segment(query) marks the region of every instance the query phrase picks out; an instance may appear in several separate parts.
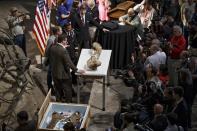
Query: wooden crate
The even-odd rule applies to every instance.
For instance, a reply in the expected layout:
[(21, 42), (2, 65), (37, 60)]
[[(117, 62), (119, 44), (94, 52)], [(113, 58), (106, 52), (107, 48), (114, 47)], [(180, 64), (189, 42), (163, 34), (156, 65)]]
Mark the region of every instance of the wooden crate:
[(61, 112), (68, 111), (75, 112), (77, 111), (81, 113), (83, 117), (83, 119), (81, 123), (80, 129), (82, 128), (86, 128), (87, 126), (88, 119), (90, 118), (90, 106), (89, 106), (85, 104), (81, 104), (65, 103), (51, 102), (51, 91), (49, 91), (49, 92), (43, 103), (41, 108), (38, 114), (38, 121), (37, 130), (40, 131), (62, 131), (63, 129), (62, 130), (52, 129), (48, 129), (47, 127), (48, 121), (51, 116), (53, 112)]
[(125, 2), (118, 4), (116, 7), (109, 11), (109, 17), (112, 19), (119, 19), (119, 17), (124, 15), (127, 14), (127, 10), (132, 7), (134, 6), (134, 2), (132, 1), (125, 1)]

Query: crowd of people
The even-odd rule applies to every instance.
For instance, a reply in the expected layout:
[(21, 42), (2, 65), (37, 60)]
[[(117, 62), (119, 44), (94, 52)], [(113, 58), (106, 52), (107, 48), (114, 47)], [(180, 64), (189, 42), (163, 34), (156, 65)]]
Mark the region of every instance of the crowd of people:
[(131, 64), (127, 68), (127, 72), (124, 79), (126, 84), (134, 88), (134, 94), (130, 100), (124, 100), (120, 111), (115, 114), (115, 124), (116, 128), (126, 131), (134, 129), (130, 124), (135, 124), (136, 129), (141, 130), (168, 131), (175, 131), (182, 130), (187, 131), (192, 128), (192, 123), (191, 119), (192, 107), (196, 95), (197, 65), (195, 41), (196, 37), (195, 38), (197, 23), (196, 14), (197, 6), (195, 2), (191, 0), (182, 1), (170, 0), (156, 1), (145, 0), (129, 9), (127, 14), (119, 18), (120, 21), (130, 25), (135, 26), (137, 30), (135, 50), (131, 56)]
[[(190, 0), (138, 0), (133, 8), (129, 9), (127, 14), (119, 18), (119, 22), (135, 27), (136, 41), (135, 45), (135, 51), (131, 53), (131, 58), (124, 59), (131, 59), (131, 66), (128, 66), (126, 75), (127, 80), (132, 79), (130, 84), (134, 89), (134, 94), (131, 99), (122, 102), (120, 111), (115, 116), (114, 124), (117, 130), (129, 131), (133, 130), (131, 124), (136, 124), (136, 129), (141, 130), (147, 128), (157, 131), (187, 131), (192, 128), (192, 123), (191, 119), (192, 107), (197, 91), (197, 42), (197, 5), (194, 1)], [(80, 52), (82, 48), (91, 48), (95, 35), (92, 35), (96, 28), (105, 32), (110, 31), (103, 27), (102, 23), (109, 20), (108, 13), (110, 9), (110, 1), (106, 0), (84, 0), (83, 2), (76, 0), (59, 0), (56, 15), (57, 25), (51, 28), (51, 32), (45, 52), (46, 59), (45, 64), (49, 66), (48, 70), (47, 81), (48, 86), (56, 97), (57, 101), (70, 103), (74, 94), (72, 85), (77, 83), (76, 79), (75, 72), (81, 73), (85, 73), (85, 70), (78, 70), (76, 66)], [(23, 15), (19, 19), (13, 18), (16, 13), (17, 9), (12, 8), (8, 20), (10, 28), (14, 36), (14, 41), (18, 46), (22, 48), (25, 54), (25, 39), (22, 27), (19, 23), (29, 16)]]

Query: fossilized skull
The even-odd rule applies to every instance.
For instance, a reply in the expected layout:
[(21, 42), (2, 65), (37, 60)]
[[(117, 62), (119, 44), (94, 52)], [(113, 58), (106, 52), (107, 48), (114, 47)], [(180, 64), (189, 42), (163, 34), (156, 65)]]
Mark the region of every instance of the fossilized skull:
[(88, 68), (92, 70), (96, 70), (99, 65), (100, 67), (101, 63), (95, 55), (91, 56), (87, 61), (87, 64)]

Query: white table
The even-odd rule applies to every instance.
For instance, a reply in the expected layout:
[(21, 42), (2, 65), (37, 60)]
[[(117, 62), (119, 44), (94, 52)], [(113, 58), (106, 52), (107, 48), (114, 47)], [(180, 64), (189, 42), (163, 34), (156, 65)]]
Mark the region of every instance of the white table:
[[(102, 109), (104, 112), (105, 108), (105, 77), (107, 77), (108, 73), (109, 62), (110, 60), (112, 50), (102, 50), (101, 54), (100, 55), (99, 59), (101, 62), (101, 66), (97, 67), (97, 70), (89, 70), (87, 67), (87, 61), (91, 56), (91, 49), (82, 49), (81, 52), (77, 66), (78, 70), (79, 69), (85, 70), (85, 73), (83, 74), (76, 73), (76, 75), (89, 78), (102, 78), (103, 80), (103, 105)], [(77, 102), (80, 103), (80, 89), (78, 85), (77, 90)]]

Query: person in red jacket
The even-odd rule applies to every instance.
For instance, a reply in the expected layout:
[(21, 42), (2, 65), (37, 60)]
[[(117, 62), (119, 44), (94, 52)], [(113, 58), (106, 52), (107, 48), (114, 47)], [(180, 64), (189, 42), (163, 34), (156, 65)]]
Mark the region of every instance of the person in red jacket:
[(186, 41), (182, 33), (182, 28), (179, 26), (175, 25), (174, 27), (173, 25), (173, 35), (171, 39), (170, 38), (169, 47), (170, 47), (169, 50), (168, 67), (169, 74), (170, 78), (169, 81), (169, 85), (174, 85), (175, 87), (178, 83), (178, 74), (176, 70), (178, 68), (179, 64), (179, 60), (181, 52), (185, 50), (186, 48)]
[(179, 59), (179, 57), (182, 51), (186, 49), (186, 41), (183, 34), (182, 33), (182, 28), (179, 26), (175, 25), (173, 28), (173, 35), (171, 39), (169, 45), (170, 43), (169, 47), (170, 45), (170, 58), (173, 59)]

